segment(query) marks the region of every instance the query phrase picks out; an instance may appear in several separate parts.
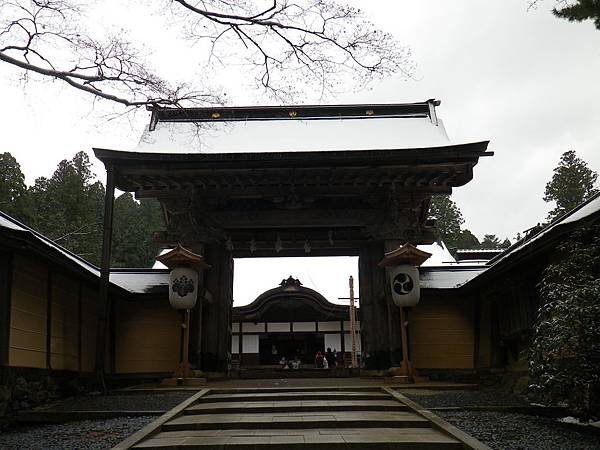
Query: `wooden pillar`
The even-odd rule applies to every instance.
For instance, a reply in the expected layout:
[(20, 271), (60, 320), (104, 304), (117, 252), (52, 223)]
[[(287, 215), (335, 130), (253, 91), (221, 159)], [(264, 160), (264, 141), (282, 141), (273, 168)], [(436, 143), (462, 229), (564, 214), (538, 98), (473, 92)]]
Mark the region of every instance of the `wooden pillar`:
[[(205, 286), (204, 281), (204, 271), (200, 271), (198, 274), (198, 295), (196, 305), (190, 312), (190, 332), (189, 355), (189, 360), (192, 367), (201, 370), (202, 337), (201, 327), (204, 310), (204, 290)], [(204, 256), (205, 250), (204, 244), (200, 243), (190, 245), (191, 252)]]
[(238, 353), (239, 365), (240, 369), (242, 368), (243, 356), (243, 323), (241, 320), (239, 323), (238, 348)]
[(205, 286), (212, 295), (212, 301), (203, 306), (202, 331), (201, 365), (203, 370), (211, 372), (228, 372), (228, 357), (230, 349), (231, 324), (230, 322), (233, 299), (233, 260), (230, 252), (218, 243), (205, 246), (205, 259), (212, 267), (205, 275)]
[(382, 370), (390, 367), (390, 355), (388, 313), (385, 290), (386, 282), (385, 269), (377, 266), (384, 255), (383, 242), (367, 242), (361, 247), (359, 255), (359, 278), (360, 282), (359, 291), (361, 315), (361, 352), (365, 361), (365, 369)]
[(344, 366), (345, 364), (345, 351), (346, 353), (345, 346), (344, 325), (343, 327), (344, 321), (340, 319), (340, 347), (341, 345), (340, 351), (342, 355), (342, 359)]
[(109, 330), (109, 320), (111, 308), (109, 293), (109, 285), (111, 254), (112, 233), (114, 204), (115, 182), (115, 169), (111, 166), (106, 166), (107, 175), (103, 224), (103, 232), (100, 281), (99, 290), (99, 298), (97, 310), (97, 332), (96, 341), (95, 370), (100, 376), (102, 380), (105, 372), (107, 337)]
[[(9, 358), (10, 323), (11, 321), (11, 304), (12, 290), (13, 254), (8, 252), (0, 252), (0, 366), (8, 366)], [(0, 382), (4, 380), (0, 376)]]

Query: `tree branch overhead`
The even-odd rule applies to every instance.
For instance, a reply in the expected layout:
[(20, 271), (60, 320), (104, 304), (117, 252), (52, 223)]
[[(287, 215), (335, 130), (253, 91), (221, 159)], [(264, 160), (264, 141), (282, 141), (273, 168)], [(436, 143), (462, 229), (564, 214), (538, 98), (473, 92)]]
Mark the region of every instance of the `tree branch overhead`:
[[(300, 0), (296, 2), (285, 0), (254, 1), (214, 0), (195, 1), (181, 0), (163, 0), (173, 18), (177, 20), (188, 43), (207, 42), (209, 46), (202, 70), (218, 74), (219, 67), (243, 65), (246, 74), (261, 88), (278, 100), (291, 100), (304, 89), (310, 92), (332, 93), (342, 77), (350, 77), (356, 87), (362, 87), (374, 79), (397, 73), (410, 76), (412, 69), (409, 50), (399, 45), (392, 36), (376, 29), (359, 10), (327, 0)], [(129, 41), (125, 32), (98, 37), (94, 36), (82, 19), (85, 13), (75, 0), (14, 0), (0, 2), (0, 63), (10, 64), (26, 72), (62, 81), (71, 87), (103, 99), (133, 108), (149, 105), (175, 107), (224, 102), (217, 90), (187, 82), (173, 85), (151, 68), (134, 43)]]

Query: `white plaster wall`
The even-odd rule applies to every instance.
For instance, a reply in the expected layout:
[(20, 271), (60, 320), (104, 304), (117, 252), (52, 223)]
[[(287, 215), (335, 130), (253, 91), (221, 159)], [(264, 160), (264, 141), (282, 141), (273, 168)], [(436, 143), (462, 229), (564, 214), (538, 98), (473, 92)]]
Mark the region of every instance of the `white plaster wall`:
[(336, 321), (330, 321), (326, 322), (318, 322), (318, 329), (320, 332), (323, 331), (340, 331), (340, 322)]
[(238, 354), (239, 352), (239, 336), (237, 335), (233, 335), (231, 341), (231, 353), (234, 354)]
[(243, 322), (242, 325), (242, 330), (244, 333), (249, 332), (265, 332), (265, 324), (264, 322), (256, 323), (247, 323)]
[(244, 354), (249, 353), (259, 353), (259, 335), (243, 335), (242, 347), (242, 351)]
[(294, 322), (293, 325), (293, 331), (296, 332), (312, 332), (316, 331), (316, 323), (314, 322)]
[(267, 331), (270, 332), (290, 332), (290, 323), (288, 322), (270, 322), (272, 323), (267, 323)]
[[(352, 348), (351, 333), (345, 333), (344, 335), (345, 351), (347, 352), (351, 352)], [(356, 339), (356, 349), (359, 353), (361, 350), (361, 343), (360, 334), (357, 334)]]
[(334, 350), (340, 351), (341, 349), (341, 337), (339, 333), (335, 334), (325, 334), (324, 337), (324, 346), (325, 346), (324, 350), (327, 350), (327, 348), (331, 348), (332, 350), (336, 349)]

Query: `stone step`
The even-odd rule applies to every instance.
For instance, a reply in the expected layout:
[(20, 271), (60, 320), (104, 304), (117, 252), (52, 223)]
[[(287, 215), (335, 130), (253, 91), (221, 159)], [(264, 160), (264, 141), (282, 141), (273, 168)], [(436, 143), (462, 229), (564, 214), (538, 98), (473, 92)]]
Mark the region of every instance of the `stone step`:
[(324, 391), (297, 392), (281, 391), (273, 392), (251, 393), (233, 393), (211, 394), (201, 397), (197, 403), (229, 402), (250, 401), (296, 400), (304, 400), (308, 399), (323, 400), (349, 399), (358, 400), (367, 400), (390, 399), (390, 395), (380, 391), (379, 392), (335, 391), (334, 392), (323, 390)]
[(350, 386), (342, 384), (341, 385), (331, 386), (307, 386), (293, 387), (289, 386), (269, 387), (256, 387), (220, 388), (211, 388), (211, 394), (242, 393), (254, 393), (277, 392), (323, 392), (324, 390), (333, 392), (338, 391), (365, 392), (382, 392), (381, 386)]
[(132, 448), (162, 450), (171, 449), (202, 450), (225, 449), (248, 450), (264, 449), (273, 450), (308, 450), (313, 449), (350, 450), (375, 449), (396, 450), (456, 450), (464, 448), (458, 440), (430, 428), (338, 428), (306, 429), (274, 429), (248, 430), (244, 429), (161, 432), (137, 444)]
[(254, 413), (183, 415), (162, 424), (161, 431), (221, 430), (236, 429), (246, 429), (257, 430), (261, 428), (285, 429), (346, 428), (354, 427), (359, 428), (387, 427), (406, 428), (430, 427), (431, 423), (426, 419), (413, 413), (400, 411), (351, 411), (329, 412), (316, 412)]
[(231, 402), (199, 403), (186, 409), (184, 414), (247, 413), (254, 413), (295, 412), (318, 412), (345, 411), (404, 411), (408, 410), (408, 406), (394, 400), (285, 400), (283, 401), (253, 401)]

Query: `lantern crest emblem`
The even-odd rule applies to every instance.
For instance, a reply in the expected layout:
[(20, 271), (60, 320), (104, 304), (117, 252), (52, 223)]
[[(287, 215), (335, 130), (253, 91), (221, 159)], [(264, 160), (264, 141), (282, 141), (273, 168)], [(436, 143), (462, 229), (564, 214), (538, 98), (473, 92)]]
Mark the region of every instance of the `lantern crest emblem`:
[(396, 274), (392, 282), (394, 292), (399, 295), (407, 295), (413, 290), (414, 286), (414, 282), (412, 278), (409, 274), (404, 272), (401, 272)]
[(181, 297), (184, 297), (190, 293), (194, 293), (194, 280), (190, 279), (186, 275), (182, 275), (178, 278), (175, 278), (172, 282), (172, 291), (176, 293)]

